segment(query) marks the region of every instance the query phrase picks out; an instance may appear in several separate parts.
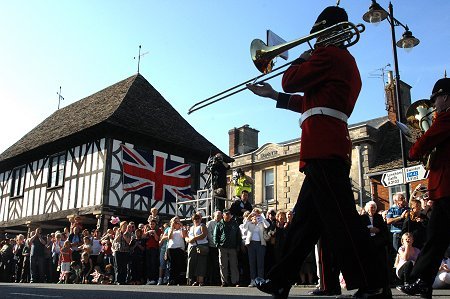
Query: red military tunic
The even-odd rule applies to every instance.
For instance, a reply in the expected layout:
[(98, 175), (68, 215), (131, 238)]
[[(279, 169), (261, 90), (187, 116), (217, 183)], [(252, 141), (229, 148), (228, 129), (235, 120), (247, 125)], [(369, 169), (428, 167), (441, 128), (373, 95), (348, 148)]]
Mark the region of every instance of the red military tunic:
[(436, 148), (436, 152), (433, 160), (430, 166), (430, 170), (428, 178), (428, 187), (430, 199), (435, 200), (445, 197), (450, 197), (450, 111), (439, 113), (438, 114), (429, 130), (428, 130), (419, 138), (417, 140), (409, 151), (409, 156), (411, 160), (418, 160), (426, 154), (430, 153), (432, 149)]
[[(277, 103), (277, 108), (283, 108), (302, 113), (313, 107), (326, 107), (338, 110), (350, 116), (352, 112), (361, 88), (361, 78), (354, 58), (347, 50), (332, 46), (316, 48), (308, 61), (299, 59), (299, 64), (294, 62), (283, 75), (282, 84), (283, 90), (290, 93), (303, 92), (304, 95), (294, 95), (280, 94)], [(334, 117), (323, 115), (315, 115), (306, 119), (302, 125), (302, 131), (300, 155), (300, 168), (304, 167), (308, 159), (321, 159), (340, 158), (351, 163), (351, 156), (352, 144), (346, 123)]]

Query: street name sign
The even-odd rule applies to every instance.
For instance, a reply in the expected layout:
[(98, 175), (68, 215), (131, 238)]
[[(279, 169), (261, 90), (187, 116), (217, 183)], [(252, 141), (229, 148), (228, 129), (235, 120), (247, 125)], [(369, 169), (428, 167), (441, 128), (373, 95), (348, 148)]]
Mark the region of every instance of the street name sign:
[(387, 172), (382, 174), (381, 182), (384, 187), (388, 187), (397, 185), (404, 184), (428, 178), (428, 173), (422, 165), (417, 165), (415, 166), (409, 167)]
[(394, 186), (395, 185), (404, 184), (404, 178), (403, 169), (400, 169), (392, 171), (384, 173), (383, 173), (381, 181), (383, 186), (386, 187)]
[(417, 165), (411, 167), (405, 168), (405, 182), (407, 183), (424, 179), (428, 177), (428, 173), (423, 166), (424, 165)]

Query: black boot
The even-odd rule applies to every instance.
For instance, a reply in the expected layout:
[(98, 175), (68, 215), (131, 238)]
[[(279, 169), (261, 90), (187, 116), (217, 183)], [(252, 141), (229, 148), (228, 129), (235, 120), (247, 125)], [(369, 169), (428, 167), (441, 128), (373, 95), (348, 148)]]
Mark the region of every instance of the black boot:
[(431, 299), (432, 297), (432, 287), (419, 278), (416, 282), (399, 286), (396, 288), (407, 295), (420, 295), (421, 298)]
[(341, 295), (341, 289), (331, 290), (322, 290), (319, 288), (316, 289), (308, 293), (309, 295), (320, 296), (336, 296)]
[(288, 297), (291, 286), (290, 284), (286, 284), (284, 285), (278, 284), (273, 281), (269, 279), (256, 278), (255, 283), (258, 289), (261, 291), (272, 295), (272, 298), (277, 299), (287, 299)]
[(365, 288), (361, 288), (352, 295), (342, 295), (335, 298), (341, 299), (345, 298), (360, 299), (386, 299), (388, 298), (384, 297), (383, 290), (384, 292), (383, 288), (377, 288), (371, 289)]

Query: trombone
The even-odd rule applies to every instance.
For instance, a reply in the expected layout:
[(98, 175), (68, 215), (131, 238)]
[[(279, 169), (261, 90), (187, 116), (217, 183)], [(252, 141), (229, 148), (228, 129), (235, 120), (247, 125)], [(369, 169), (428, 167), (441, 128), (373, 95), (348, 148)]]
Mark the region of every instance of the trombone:
[(281, 71), (275, 74), (271, 74), (291, 64), (292, 61), (275, 68), (273, 68), (274, 64), (273, 60), (279, 55), (288, 50), (306, 42), (309, 44), (310, 40), (317, 38), (316, 46), (341, 45), (347, 48), (357, 43), (360, 38), (360, 34), (365, 30), (365, 26), (361, 24), (356, 25), (350, 22), (342, 22), (311, 34), (286, 43), (274, 46), (267, 46), (261, 39), (254, 39), (251, 44), (250, 49), (251, 58), (257, 68), (262, 74), (232, 87), (201, 101), (196, 103), (188, 110), (188, 114), (203, 108), (242, 91), (247, 89), (246, 84), (250, 83), (255, 84), (261, 83), (267, 81), (284, 73), (286, 71)]

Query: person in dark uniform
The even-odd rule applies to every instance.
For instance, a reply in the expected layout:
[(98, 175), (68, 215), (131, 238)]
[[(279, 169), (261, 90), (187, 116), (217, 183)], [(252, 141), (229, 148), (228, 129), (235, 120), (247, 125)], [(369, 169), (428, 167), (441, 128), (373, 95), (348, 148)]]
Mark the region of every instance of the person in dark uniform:
[(450, 78), (443, 78), (436, 82), (432, 91), (431, 100), (434, 104), (437, 114), (431, 126), (422, 136), (418, 138), (409, 151), (409, 158), (412, 160), (419, 160), (425, 155), (436, 149), (435, 154), (430, 166), (428, 180), (429, 199), (434, 201), (427, 228), (427, 236), (425, 244), (419, 255), (411, 274), (412, 281), (397, 288), (408, 295), (421, 295), (422, 298), (432, 298), (432, 286), (440, 265), (450, 241), (450, 191)]
[[(382, 296), (383, 275), (370, 258), (374, 256), (370, 238), (357, 212), (349, 178), (352, 145), (347, 126), (347, 118), (351, 115), (361, 88), (361, 79), (355, 60), (346, 48), (339, 44), (323, 46), (316, 45), (315, 49), (304, 53), (296, 60), (291, 65), (283, 75), (282, 84), (284, 91), (291, 93), (302, 92), (304, 95), (294, 94), (278, 93), (267, 83), (246, 85), (250, 90), (260, 96), (272, 98), (277, 101), (277, 108), (287, 109), (303, 114), (300, 123), (302, 131), (300, 155), (300, 170), (306, 175), (296, 204), (293, 210), (294, 214), (285, 245), (284, 258), (275, 265), (267, 275), (267, 279), (257, 279), (257, 286), (261, 291), (271, 294), (276, 298), (287, 298), (292, 283), (302, 263), (322, 235), (326, 235), (338, 257), (340, 262), (339, 266), (344, 276), (348, 289), (359, 289), (353, 296), (357, 298), (373, 298)], [(319, 16), (311, 31), (313, 33), (330, 26), (349, 20), (346, 11), (336, 5), (325, 9)], [(323, 34), (318, 41), (326, 38)]]
[[(215, 194), (213, 195), (223, 198), (227, 198), (227, 170), (230, 169), (230, 165), (224, 162), (222, 153), (217, 153), (214, 157), (211, 167), (212, 181), (212, 186)], [(216, 198), (215, 206), (215, 210), (219, 210), (220, 211), (224, 209), (225, 203), (224, 199)]]

